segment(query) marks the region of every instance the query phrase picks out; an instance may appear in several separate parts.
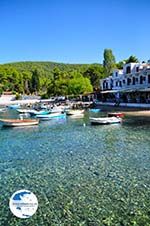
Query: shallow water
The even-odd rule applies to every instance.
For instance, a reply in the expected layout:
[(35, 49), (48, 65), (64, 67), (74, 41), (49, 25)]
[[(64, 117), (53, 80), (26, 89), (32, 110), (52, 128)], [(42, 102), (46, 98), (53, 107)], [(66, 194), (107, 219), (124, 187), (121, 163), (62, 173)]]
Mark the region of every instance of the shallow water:
[[(150, 225), (150, 125), (150, 121), (146, 118), (137, 118), (129, 117), (124, 119), (122, 125), (91, 126), (88, 119), (89, 115), (86, 113), (84, 119), (72, 119), (68, 117), (66, 120), (54, 120), (42, 122), (39, 126), (19, 128), (0, 129), (0, 189), (1, 193), (0, 200), (1, 205), (0, 212), (0, 225), (22, 225), (37, 226), (58, 225), (87, 225), (91, 226), (106, 225), (118, 226), (129, 225)], [(28, 219), (24, 220), (17, 218), (10, 213), (8, 202), (12, 193), (21, 189), (27, 189), (36, 194), (39, 203), (39, 207), (35, 215)], [(103, 112), (96, 115), (103, 115)], [(12, 117), (16, 117), (15, 112)], [(7, 115), (9, 117), (10, 111)]]

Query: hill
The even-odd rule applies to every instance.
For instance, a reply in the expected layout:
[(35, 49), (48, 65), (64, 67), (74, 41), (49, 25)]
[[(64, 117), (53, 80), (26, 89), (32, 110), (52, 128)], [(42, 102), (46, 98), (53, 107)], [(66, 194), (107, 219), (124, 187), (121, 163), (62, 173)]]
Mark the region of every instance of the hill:
[[(90, 80), (92, 86), (99, 85), (99, 78), (103, 76), (103, 66), (99, 64), (69, 64), (52, 62), (28, 61), (22, 62), (17, 62), (2, 64), (0, 64), (0, 91), (7, 91), (12, 90), (16, 92), (22, 93), (26, 93), (41, 92), (46, 92), (49, 86), (52, 82), (52, 80), (61, 80), (61, 86), (63, 85), (63, 81), (65, 81), (65, 86), (67, 86), (68, 82), (71, 78), (75, 76), (77, 78), (81, 77), (86, 78)], [(75, 71), (76, 75), (74, 73)]]

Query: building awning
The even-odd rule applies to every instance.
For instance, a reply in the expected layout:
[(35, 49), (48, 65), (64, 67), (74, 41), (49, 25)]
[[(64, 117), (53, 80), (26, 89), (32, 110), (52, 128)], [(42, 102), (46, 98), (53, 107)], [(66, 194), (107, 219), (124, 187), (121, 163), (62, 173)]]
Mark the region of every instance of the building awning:
[(109, 90), (101, 91), (102, 94), (109, 93), (124, 93), (139, 92), (150, 92), (150, 88), (144, 88), (142, 89), (127, 89), (113, 90)]
[(138, 90), (141, 92), (150, 92), (150, 88), (147, 88), (143, 89)]
[(118, 90), (104, 90), (106, 91), (101, 91), (102, 94), (109, 93), (116, 93), (120, 91)]

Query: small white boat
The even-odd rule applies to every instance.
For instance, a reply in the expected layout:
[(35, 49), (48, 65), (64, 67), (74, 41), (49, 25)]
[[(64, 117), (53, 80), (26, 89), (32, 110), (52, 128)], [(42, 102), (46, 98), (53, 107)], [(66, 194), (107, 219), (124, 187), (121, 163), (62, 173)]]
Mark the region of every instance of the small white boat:
[(50, 120), (56, 118), (66, 118), (66, 114), (64, 113), (49, 113), (51, 114), (43, 115), (36, 115), (36, 119), (37, 118), (41, 120)]
[(70, 115), (69, 114), (70, 118), (76, 118), (74, 119), (79, 118), (83, 118), (84, 116), (84, 114), (82, 113), (80, 114), (76, 114)]
[(0, 121), (2, 124), (2, 126), (9, 127), (18, 127), (31, 126), (39, 124), (39, 120), (37, 119), (0, 119)]
[(22, 114), (23, 113), (29, 113), (29, 114), (34, 116), (37, 115), (45, 115), (50, 113), (50, 111), (44, 110), (36, 111), (38, 110), (30, 109), (17, 109), (18, 112)]
[(6, 108), (2, 108), (1, 107), (0, 112), (5, 112), (6, 110)]
[(112, 124), (121, 123), (122, 121), (123, 120), (119, 117), (108, 117), (94, 118), (90, 117), (89, 119), (90, 119), (91, 124), (96, 125), (101, 125)]
[(70, 116), (75, 115), (73, 116), (77, 115), (76, 116), (83, 114), (84, 114), (84, 110), (69, 110), (65, 113), (68, 113), (66, 114)]

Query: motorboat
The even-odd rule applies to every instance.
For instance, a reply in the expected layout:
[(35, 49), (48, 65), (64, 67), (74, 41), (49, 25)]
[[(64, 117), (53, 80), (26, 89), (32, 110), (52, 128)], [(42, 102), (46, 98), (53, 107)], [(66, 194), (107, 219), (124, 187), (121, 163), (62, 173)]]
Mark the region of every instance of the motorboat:
[(0, 119), (0, 121), (2, 124), (2, 126), (9, 127), (18, 127), (31, 126), (36, 125), (40, 122), (39, 121), (38, 119)]
[(28, 113), (33, 116), (40, 115), (45, 115), (50, 113), (50, 111), (46, 110), (42, 110), (38, 111), (33, 109), (17, 109), (18, 112), (22, 114), (23, 113)]
[(50, 120), (56, 118), (66, 118), (66, 114), (64, 113), (60, 113), (56, 112), (58, 113), (52, 113), (44, 115), (36, 115), (36, 119), (37, 118), (41, 120)]
[(118, 117), (122, 118), (126, 115), (124, 113), (120, 112), (110, 112), (109, 114), (108, 112), (108, 117)]
[(91, 124), (96, 125), (101, 125), (112, 124), (121, 123), (122, 121), (123, 120), (119, 117), (103, 117), (95, 118), (91, 117), (89, 118), (91, 123)]

